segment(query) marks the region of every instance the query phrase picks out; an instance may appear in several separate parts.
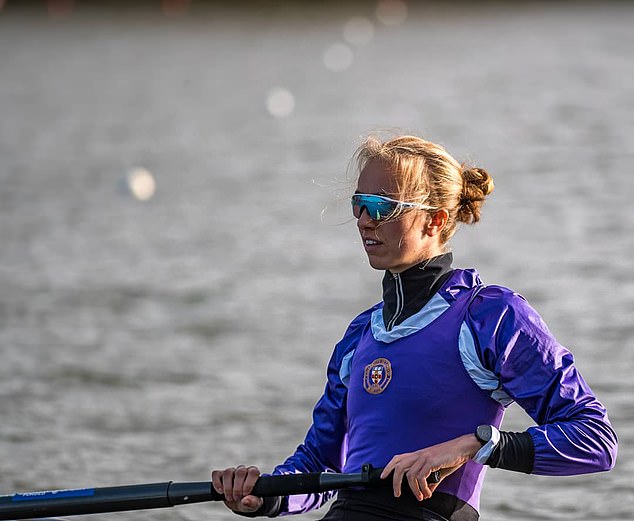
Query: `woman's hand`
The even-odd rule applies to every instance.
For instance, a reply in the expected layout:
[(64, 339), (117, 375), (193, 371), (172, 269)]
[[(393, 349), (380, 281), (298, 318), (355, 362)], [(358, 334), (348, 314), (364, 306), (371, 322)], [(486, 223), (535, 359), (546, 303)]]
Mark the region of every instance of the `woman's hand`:
[(237, 512), (250, 513), (257, 511), (263, 505), (263, 499), (250, 494), (256, 482), (260, 475), (259, 469), (254, 466), (246, 467), (242, 465), (235, 468), (231, 467), (223, 470), (216, 470), (212, 471), (212, 481), (214, 489), (219, 493), (225, 495), (225, 505), (230, 509)]
[(406, 477), (410, 488), (419, 501), (430, 498), (438, 483), (428, 484), (426, 480), (430, 473), (437, 470), (441, 470), (441, 480), (459, 468), (472, 458), (481, 447), (481, 444), (473, 434), (469, 434), (429, 447), (413, 452), (394, 456), (384, 469), (381, 475), (381, 479), (386, 479), (393, 470), (393, 488), (395, 497), (400, 497), (403, 478)]

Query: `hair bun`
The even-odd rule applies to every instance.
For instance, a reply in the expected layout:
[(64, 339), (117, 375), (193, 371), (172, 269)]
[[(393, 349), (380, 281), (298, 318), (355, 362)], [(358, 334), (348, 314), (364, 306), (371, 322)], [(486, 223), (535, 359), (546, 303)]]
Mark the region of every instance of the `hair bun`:
[(494, 184), (490, 175), (483, 169), (475, 167), (467, 167), (463, 166), (462, 170), (463, 182), (463, 189), (458, 206), (457, 219), (461, 222), (468, 224), (472, 224), (478, 222), (480, 217), (481, 208), (487, 196), (493, 192), (494, 188)]

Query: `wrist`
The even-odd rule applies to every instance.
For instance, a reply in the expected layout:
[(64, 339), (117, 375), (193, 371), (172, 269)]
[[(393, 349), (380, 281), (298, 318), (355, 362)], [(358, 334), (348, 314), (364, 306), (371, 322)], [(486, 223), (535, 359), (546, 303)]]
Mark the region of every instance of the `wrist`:
[(474, 434), (468, 434), (463, 437), (464, 440), (465, 454), (468, 458), (472, 460), (476, 455), (481, 448), (482, 444)]
[(472, 458), (473, 461), (485, 465), (500, 440), (500, 433), (498, 429), (491, 425), (479, 425), (476, 429), (473, 435), (479, 443), (480, 447)]

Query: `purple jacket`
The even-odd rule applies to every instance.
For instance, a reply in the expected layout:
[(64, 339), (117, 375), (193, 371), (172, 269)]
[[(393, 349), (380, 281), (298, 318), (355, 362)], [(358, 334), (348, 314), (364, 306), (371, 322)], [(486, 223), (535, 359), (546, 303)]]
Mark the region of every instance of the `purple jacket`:
[[(528, 429), (534, 444), (534, 461), (531, 473), (545, 475), (569, 475), (609, 470), (614, 466), (617, 449), (617, 437), (608, 420), (605, 408), (597, 399), (575, 366), (572, 354), (556, 341), (538, 314), (520, 295), (500, 286), (483, 286), (476, 271), (455, 269), (440, 289), (420, 311), (388, 331), (383, 324), (381, 302), (353, 319), (342, 340), (336, 346), (328, 366), (326, 389), (313, 410), (313, 423), (304, 441), (288, 459), (274, 470), (275, 474), (303, 472), (343, 471), (349, 449), (353, 454), (356, 447), (350, 447), (349, 430), (355, 419), (349, 417), (349, 387), (357, 348), (369, 333), (377, 343), (386, 345), (411, 339), (453, 313), (459, 320), (448, 321), (445, 327), (454, 328), (457, 344), (447, 348), (457, 353), (455, 366), (472, 380), (474, 392), (483, 392), (502, 409), (516, 401), (537, 424)], [(287, 497), (282, 503), (281, 515), (299, 513), (319, 507), (335, 494), (327, 493)], [(455, 387), (455, 399), (444, 402), (456, 404), (456, 417), (461, 417), (460, 406), (465, 390), (464, 385)], [(468, 304), (459, 314), (454, 313), (459, 302), (464, 304), (466, 296)], [(421, 448), (432, 443), (421, 434)], [(397, 453), (413, 451), (412, 446), (403, 446)], [(398, 438), (399, 426), (394, 425), (393, 431)], [(385, 437), (375, 440), (378, 448)], [(371, 391), (373, 383), (369, 381), (365, 387)], [(398, 446), (398, 442), (390, 439), (390, 446)], [(362, 437), (372, 436), (370, 428)], [(473, 502), (477, 509), (477, 496)], [(464, 434), (473, 431), (465, 428)]]

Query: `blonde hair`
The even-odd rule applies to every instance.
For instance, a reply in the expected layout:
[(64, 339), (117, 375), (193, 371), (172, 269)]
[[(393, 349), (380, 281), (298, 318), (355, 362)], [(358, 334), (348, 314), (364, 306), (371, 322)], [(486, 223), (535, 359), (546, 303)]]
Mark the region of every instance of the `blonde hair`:
[(495, 188), (491, 177), (485, 170), (458, 163), (442, 146), (414, 136), (404, 135), (383, 142), (377, 136), (370, 136), (358, 147), (352, 159), (356, 162), (357, 176), (368, 162), (373, 160), (380, 161), (396, 178), (397, 192), (389, 195), (398, 200), (419, 203), (447, 211), (449, 216), (440, 236), (441, 243), (445, 244), (455, 234), (458, 222), (473, 224), (480, 220), (481, 208), (485, 199)]

